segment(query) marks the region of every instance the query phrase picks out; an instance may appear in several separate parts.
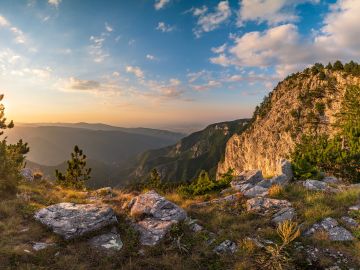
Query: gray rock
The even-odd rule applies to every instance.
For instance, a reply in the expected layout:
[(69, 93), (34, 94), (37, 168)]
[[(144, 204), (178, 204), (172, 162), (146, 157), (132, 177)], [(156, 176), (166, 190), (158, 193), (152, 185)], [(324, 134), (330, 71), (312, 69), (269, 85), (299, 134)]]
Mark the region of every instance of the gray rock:
[(349, 210), (352, 211), (360, 211), (360, 202), (359, 204), (349, 207)]
[(175, 204), (165, 199), (154, 191), (150, 191), (148, 192), (137, 196), (133, 203), (130, 211), (130, 215), (138, 220), (133, 225), (136, 230), (140, 233), (140, 240), (141, 244), (151, 246), (157, 244), (167, 233), (170, 229), (172, 225), (177, 223), (186, 219), (187, 215), (185, 211)]
[(23, 168), (20, 173), (23, 178), (27, 181), (31, 181), (30, 182), (34, 180), (33, 173), (31, 169), (29, 168)]
[(235, 193), (230, 195), (209, 201), (198, 203), (192, 204), (191, 207), (196, 207), (194, 208), (208, 206), (214, 204), (228, 203), (233, 202), (238, 200), (241, 195), (241, 193)]
[(285, 160), (287, 159), (282, 159), (280, 162), (280, 175), (282, 175), (282, 174), (286, 176), (287, 180), (288, 181), (292, 180), (294, 176), (293, 173), (292, 166), (290, 162), (291, 161)]
[(238, 176), (231, 182), (231, 186), (234, 188), (239, 185), (242, 184), (246, 183), (250, 184), (255, 185), (259, 182), (263, 180), (263, 176), (261, 171), (259, 170), (249, 170), (243, 172)]
[(121, 239), (119, 234), (115, 231), (99, 235), (94, 237), (89, 240), (89, 244), (94, 247), (98, 249), (101, 249), (105, 251), (118, 251), (122, 249), (123, 245), (123, 243)]
[(329, 239), (332, 241), (350, 241), (354, 239), (353, 235), (347, 230), (344, 228), (338, 225), (338, 222), (334, 219), (329, 217), (318, 223), (314, 224), (309, 230), (305, 232), (305, 235), (308, 236), (320, 230), (321, 230), (325, 231), (328, 235)]
[(312, 180), (308, 179), (303, 184), (304, 187), (309, 190), (320, 191), (326, 191), (328, 188), (329, 187), (327, 183), (320, 181), (316, 180)]
[(237, 191), (244, 192), (254, 187), (254, 185), (250, 183), (242, 183), (244, 184), (239, 184), (235, 186), (233, 186), (233, 189)]
[(268, 193), (268, 189), (260, 186), (253, 186), (255, 187), (251, 188), (244, 192), (244, 196), (249, 197), (262, 197), (267, 195)]
[(197, 232), (202, 231), (204, 229), (201, 225), (197, 224), (197, 220), (195, 219), (190, 218), (188, 217), (185, 222), (189, 226), (192, 231), (196, 233)]
[(145, 219), (133, 224), (134, 229), (140, 233), (140, 242), (142, 245), (153, 246), (157, 244), (160, 240), (164, 238), (167, 233), (171, 228), (172, 225), (176, 223), (175, 221), (166, 221), (158, 220), (150, 218), (145, 218)]
[(258, 197), (247, 200), (246, 204), (247, 208), (247, 211), (262, 212), (264, 212), (268, 210), (279, 210), (283, 208), (290, 207), (291, 207), (291, 203), (290, 202), (286, 200), (282, 200), (274, 199), (263, 197)]
[(338, 227), (330, 228), (332, 229), (328, 230), (329, 239), (332, 241), (350, 241), (354, 240), (354, 236), (347, 230), (344, 228), (340, 226), (336, 226)]
[(225, 253), (235, 253), (237, 249), (237, 246), (235, 242), (229, 240), (225, 240), (219, 245), (214, 248), (214, 252), (218, 254)]
[(295, 218), (296, 212), (295, 214), (295, 209), (291, 207), (286, 207), (288, 208), (284, 208), (279, 211), (273, 216), (272, 221), (276, 225), (281, 223), (285, 221), (286, 220), (292, 220)]
[(131, 208), (130, 215), (133, 217), (144, 217), (149, 216), (156, 219), (166, 221), (179, 221), (184, 220), (187, 216), (185, 211), (175, 204), (167, 200), (154, 191), (150, 191), (146, 193), (137, 196), (135, 202)]
[(272, 185), (276, 185), (285, 186), (289, 181), (289, 177), (286, 175), (285, 174), (281, 174), (281, 175), (273, 177), (270, 181)]
[(337, 178), (333, 176), (327, 176), (323, 178), (322, 181), (328, 184), (336, 184), (340, 183), (340, 180)]
[(55, 244), (53, 243), (37, 242), (34, 242), (32, 247), (35, 251), (39, 251), (47, 248), (53, 246), (55, 246)]
[(34, 218), (46, 226), (53, 230), (53, 232), (64, 237), (66, 240), (82, 236), (84, 234), (98, 230), (106, 226), (117, 223), (117, 219), (113, 210), (109, 207), (101, 205), (66, 203), (59, 203), (42, 209), (35, 213)]
[(263, 180), (256, 185), (256, 186), (260, 186), (264, 188), (270, 188), (272, 185), (273, 184), (270, 179), (265, 179)]
[(347, 226), (351, 228), (355, 228), (359, 227), (359, 223), (355, 220), (352, 218), (347, 216), (343, 216), (341, 219), (346, 225)]

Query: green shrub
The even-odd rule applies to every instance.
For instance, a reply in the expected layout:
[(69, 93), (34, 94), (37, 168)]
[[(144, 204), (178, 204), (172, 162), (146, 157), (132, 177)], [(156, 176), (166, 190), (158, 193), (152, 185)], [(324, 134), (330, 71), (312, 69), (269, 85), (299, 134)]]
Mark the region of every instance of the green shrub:
[(221, 179), (217, 180), (210, 179), (208, 174), (205, 170), (201, 171), (199, 176), (193, 183), (185, 185), (180, 186), (177, 191), (182, 195), (184, 196), (203, 195), (214, 191), (218, 191), (223, 189), (229, 187), (231, 182), (233, 178), (233, 170), (229, 169), (225, 174), (221, 175)]

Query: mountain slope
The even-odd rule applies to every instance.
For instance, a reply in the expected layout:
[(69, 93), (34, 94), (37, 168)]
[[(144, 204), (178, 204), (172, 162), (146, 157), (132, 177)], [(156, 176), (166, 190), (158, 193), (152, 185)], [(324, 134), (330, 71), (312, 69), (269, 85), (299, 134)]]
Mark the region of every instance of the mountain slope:
[(32, 161), (44, 165), (56, 165), (68, 159), (75, 144), (79, 145), (84, 151), (90, 159), (97, 160), (106, 163), (122, 163), (147, 150), (162, 147), (173, 144), (184, 136), (181, 134), (158, 130), (148, 130), (142, 131), (142, 128), (131, 133), (116, 128), (109, 130), (77, 128), (58, 126), (18, 126), (7, 132), (8, 139), (11, 143), (21, 139), (29, 143), (30, 151), (27, 158)]
[(251, 126), (243, 133), (233, 135), (226, 144), (225, 156), (224, 161), (219, 163), (217, 174), (223, 173), (232, 167), (237, 173), (249, 169), (261, 169), (265, 175), (273, 175), (277, 173), (279, 160), (287, 157), (303, 134), (325, 133), (330, 135), (335, 133), (334, 123), (336, 114), (340, 111), (344, 93), (348, 86), (360, 86), (360, 75), (343, 70), (334, 70), (334, 68), (323, 68), (320, 64), (290, 76), (280, 83), (256, 110)]
[(157, 169), (164, 181), (190, 181), (197, 177), (200, 171), (203, 170), (209, 171), (210, 175), (215, 175), (217, 164), (223, 156), (225, 145), (227, 141), (235, 132), (239, 133), (246, 128), (249, 119), (242, 119), (233, 121), (214, 124), (210, 125), (201, 131), (193, 133), (182, 139), (175, 145), (159, 149), (147, 151), (139, 156), (136, 167), (129, 178), (141, 179), (145, 179), (153, 168)]

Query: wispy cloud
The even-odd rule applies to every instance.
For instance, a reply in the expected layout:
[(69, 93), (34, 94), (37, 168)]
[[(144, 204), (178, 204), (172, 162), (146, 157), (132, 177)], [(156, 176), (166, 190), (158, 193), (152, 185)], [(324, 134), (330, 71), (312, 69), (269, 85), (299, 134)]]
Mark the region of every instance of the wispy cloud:
[(156, 30), (158, 30), (162, 32), (171, 32), (175, 30), (175, 27), (173, 26), (171, 26), (163, 22), (159, 22), (156, 28)]
[(26, 43), (26, 38), (23, 32), (23, 31), (16, 27), (11, 24), (4, 16), (0, 15), (0, 27), (2, 27), (6, 28), (10, 31), (12, 32), (15, 37), (15, 39), (14, 41), (19, 44), (22, 44)]
[(197, 26), (192, 30), (197, 38), (201, 37), (202, 33), (206, 32), (210, 32), (220, 27), (221, 24), (225, 22), (230, 18), (231, 14), (231, 10), (228, 0), (224, 1), (220, 1), (216, 7), (214, 12), (208, 12), (208, 8), (204, 5), (202, 8), (192, 9), (193, 16), (198, 17)]
[(111, 32), (113, 31), (113, 27), (106, 22), (105, 23), (105, 27), (106, 31)]
[(159, 59), (153, 55), (149, 54), (147, 54), (146, 56), (146, 60), (147, 59), (151, 61), (155, 61)]
[(170, 3), (170, 0), (155, 0), (154, 6), (156, 10), (159, 10), (163, 8)]
[(136, 66), (126, 66), (126, 71), (127, 73), (131, 73), (135, 75), (138, 78), (144, 78), (144, 72), (141, 70), (142, 69)]
[(57, 8), (58, 8), (60, 4), (62, 1), (63, 0), (48, 0), (48, 3), (53, 6)]

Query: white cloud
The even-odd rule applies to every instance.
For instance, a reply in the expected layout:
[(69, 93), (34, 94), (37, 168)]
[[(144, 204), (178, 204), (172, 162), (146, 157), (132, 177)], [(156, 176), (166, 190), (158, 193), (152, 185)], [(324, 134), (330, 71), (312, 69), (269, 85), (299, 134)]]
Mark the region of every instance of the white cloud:
[(142, 69), (136, 66), (126, 66), (126, 72), (129, 73), (135, 74), (134, 75), (138, 78), (142, 78), (140, 79), (144, 78), (144, 72), (141, 70)]
[(106, 22), (105, 23), (105, 28), (107, 32), (112, 32), (113, 31), (113, 27)]
[(211, 51), (218, 54), (223, 53), (225, 52), (227, 45), (226, 43), (218, 47), (215, 47), (211, 48)]
[(206, 91), (212, 88), (216, 88), (221, 86), (222, 85), (219, 81), (213, 80), (209, 80), (206, 84), (194, 85), (192, 85), (192, 88), (197, 91)]
[(54, 7), (58, 8), (58, 7), (60, 4), (62, 0), (48, 0), (48, 2), (49, 4), (54, 6)]
[(338, 0), (335, 4), (331, 6), (331, 12), (325, 17), (324, 24), (319, 35), (316, 35), (315, 42), (318, 46), (334, 52), (338, 51), (343, 52), (347, 51), (350, 55), (359, 56), (360, 52), (359, 50), (360, 44), (360, 1), (354, 0)]
[(153, 56), (155, 55), (147, 54), (146, 56), (146, 60), (147, 59), (151, 61), (155, 61), (158, 60), (157, 57)]
[(10, 24), (6, 18), (0, 15), (0, 26), (2, 27), (6, 27), (10, 26)]
[(175, 28), (174, 26), (171, 26), (163, 22), (159, 22), (156, 28), (156, 30), (158, 30), (162, 32), (171, 32), (176, 29)]
[(15, 42), (19, 44), (23, 44), (26, 42), (26, 38), (23, 32), (18, 28), (12, 25), (5, 17), (0, 15), (0, 27), (3, 27), (8, 29), (8, 30), (12, 32), (15, 37)]
[(105, 41), (105, 36), (103, 35), (99, 36), (101, 37), (91, 36), (90, 39), (89, 38), (90, 42), (89, 52), (92, 57), (94, 62), (99, 63), (103, 62), (109, 55), (108, 53), (104, 52), (103, 47), (103, 45)]
[(200, 37), (201, 36), (203, 32), (209, 32), (214, 30), (218, 28), (222, 23), (226, 22), (231, 15), (231, 9), (228, 0), (219, 2), (214, 12), (207, 12), (207, 8), (205, 7), (200, 8), (202, 9), (194, 9), (193, 11), (193, 15), (197, 17), (198, 17), (197, 25), (193, 30), (196, 37)]
[(230, 45), (223, 53), (219, 53), (216, 57), (210, 58), (210, 62), (224, 66), (233, 65), (237, 67), (274, 67), (278, 76), (283, 77), (293, 72), (298, 71), (316, 62), (320, 62), (325, 63), (339, 59), (343, 61), (356, 60), (360, 59), (360, 52), (358, 48), (360, 47), (360, 27), (360, 1), (354, 0), (338, 0), (335, 4), (331, 5), (330, 11), (324, 18), (322, 27), (309, 38), (301, 35), (295, 25), (290, 23), (271, 27), (263, 31), (259, 31), (249, 32), (237, 37), (233, 37), (233, 45)]
[(225, 67), (229, 66), (231, 64), (231, 60), (225, 55), (227, 54), (221, 53), (217, 56), (213, 57), (210, 58), (210, 62), (214, 64), (217, 64), (222, 66)]
[(276, 25), (281, 23), (285, 23), (297, 21), (298, 17), (296, 14), (296, 6), (297, 6), (306, 2), (314, 3), (318, 3), (320, 0), (241, 0), (240, 3), (240, 8), (238, 14), (238, 18), (237, 22), (238, 26), (243, 26), (245, 22), (250, 21), (254, 21), (258, 23), (266, 22), (270, 25)]
[(66, 83), (65, 87), (68, 89), (79, 90), (95, 90), (99, 88), (100, 87), (100, 83), (98, 81), (90, 80), (82, 80), (74, 77), (70, 77)]
[(159, 10), (163, 8), (168, 4), (170, 3), (170, 0), (155, 0), (155, 2), (154, 6), (156, 10)]

